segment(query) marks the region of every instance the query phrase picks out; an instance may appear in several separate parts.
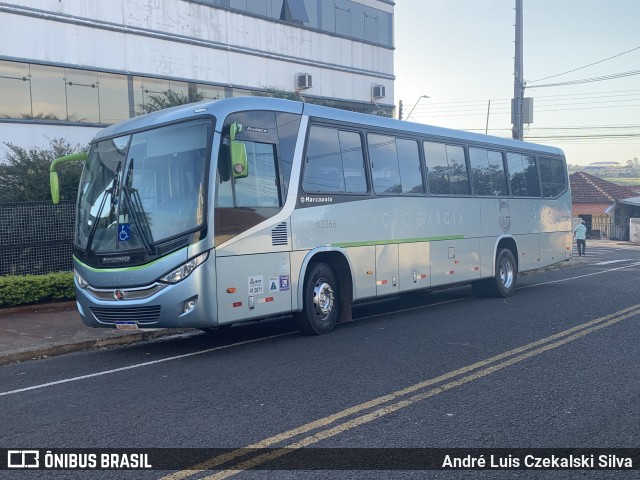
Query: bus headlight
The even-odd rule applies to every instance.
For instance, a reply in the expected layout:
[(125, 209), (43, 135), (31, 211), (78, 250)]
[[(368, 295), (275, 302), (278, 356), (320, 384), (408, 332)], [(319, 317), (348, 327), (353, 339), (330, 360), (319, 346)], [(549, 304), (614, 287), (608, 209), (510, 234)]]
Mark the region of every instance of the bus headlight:
[(88, 286), (88, 282), (82, 277), (76, 269), (74, 269), (74, 277), (79, 287), (82, 289), (86, 288)]
[(206, 252), (192, 259), (174, 270), (168, 274), (160, 278), (161, 282), (174, 284), (179, 282), (183, 280), (189, 276), (194, 270), (208, 258), (209, 252)]

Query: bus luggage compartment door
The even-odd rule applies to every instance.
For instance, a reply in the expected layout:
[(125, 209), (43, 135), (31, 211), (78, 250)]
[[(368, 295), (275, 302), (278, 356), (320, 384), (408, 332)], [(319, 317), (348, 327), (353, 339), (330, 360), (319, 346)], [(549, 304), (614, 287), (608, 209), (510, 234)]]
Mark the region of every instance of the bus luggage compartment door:
[(288, 252), (271, 253), (218, 257), (216, 261), (217, 273), (218, 325), (283, 313), (287, 313), (291, 311), (290, 261)]
[(398, 266), (399, 246), (396, 244), (388, 244), (386, 245), (376, 245), (376, 296), (382, 296), (399, 292), (399, 277)]
[(430, 262), (430, 243), (426, 242), (419, 242), (415, 243), (405, 243), (399, 245), (399, 271), (400, 291), (404, 292), (414, 290), (427, 288), (431, 285)]

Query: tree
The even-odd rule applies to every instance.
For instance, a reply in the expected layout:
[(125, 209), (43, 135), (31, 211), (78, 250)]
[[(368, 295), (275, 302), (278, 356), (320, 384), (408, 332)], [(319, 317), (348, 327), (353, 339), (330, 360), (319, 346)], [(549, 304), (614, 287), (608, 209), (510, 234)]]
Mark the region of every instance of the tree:
[[(252, 92), (254, 96), (266, 97), (270, 97), (283, 99), (295, 101), (303, 101), (303, 97), (301, 97), (298, 93), (281, 88), (275, 87), (266, 87), (261, 91)], [(309, 103), (321, 104), (321, 103), (312, 99), (304, 99), (304, 101), (309, 101)]]
[(363, 104), (358, 105), (354, 103), (350, 106), (346, 106), (339, 102), (326, 99), (310, 97), (303, 97), (297, 92), (270, 86), (272, 87), (265, 87), (260, 91), (253, 92), (253, 96), (271, 97), (303, 102), (313, 104), (335, 108), (386, 117), (391, 118), (394, 110), (378, 106), (373, 103), (371, 105)]
[(186, 94), (170, 89), (158, 94), (149, 94), (146, 101), (137, 105), (141, 114), (144, 114), (180, 105), (198, 102), (204, 100), (205, 96), (205, 92), (191, 91), (191, 90)]
[[(28, 150), (11, 143), (4, 143), (6, 149), (4, 162), (0, 164), (0, 203), (39, 201), (50, 201), (49, 176), (49, 166), (54, 159), (66, 155), (85, 151), (86, 147), (79, 145), (73, 146), (64, 139), (52, 139), (48, 149), (32, 148)], [(69, 162), (60, 166), (60, 200), (75, 200), (77, 193), (79, 180), (83, 166), (83, 162)]]

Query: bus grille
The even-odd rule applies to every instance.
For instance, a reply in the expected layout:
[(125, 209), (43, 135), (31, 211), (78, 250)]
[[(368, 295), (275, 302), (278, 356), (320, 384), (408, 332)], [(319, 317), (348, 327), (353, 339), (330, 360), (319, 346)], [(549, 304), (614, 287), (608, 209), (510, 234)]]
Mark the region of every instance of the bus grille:
[(287, 226), (286, 222), (280, 222), (272, 231), (272, 246), (288, 245), (288, 237)]
[(135, 321), (139, 323), (154, 323), (159, 320), (161, 307), (159, 306), (151, 306), (147, 307), (112, 308), (95, 307), (91, 307), (91, 310), (97, 319), (104, 323), (109, 323), (113, 324), (117, 321)]

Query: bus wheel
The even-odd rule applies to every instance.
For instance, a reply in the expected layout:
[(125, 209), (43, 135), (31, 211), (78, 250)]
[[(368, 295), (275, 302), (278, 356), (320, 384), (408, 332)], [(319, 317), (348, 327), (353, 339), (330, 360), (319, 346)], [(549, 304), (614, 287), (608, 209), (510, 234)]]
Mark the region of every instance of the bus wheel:
[(517, 265), (514, 257), (512, 253), (509, 249), (500, 249), (496, 257), (495, 276), (494, 278), (478, 281), (472, 285), (475, 292), (480, 296), (501, 297), (506, 298), (515, 294), (517, 279)]
[(339, 288), (334, 274), (329, 265), (322, 263), (311, 265), (305, 279), (303, 299), (303, 310), (295, 315), (296, 322), (302, 333), (319, 335), (329, 333), (335, 326), (339, 313)]

